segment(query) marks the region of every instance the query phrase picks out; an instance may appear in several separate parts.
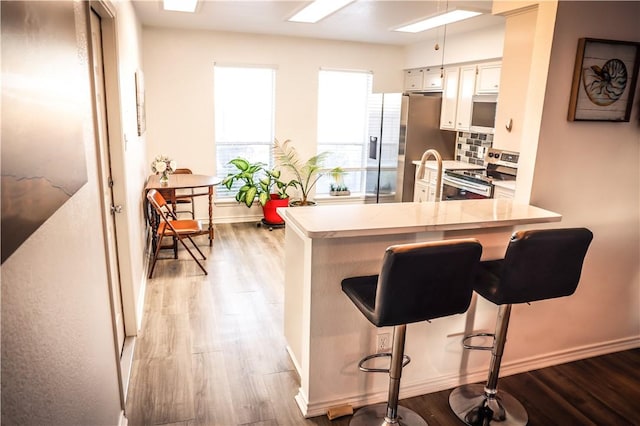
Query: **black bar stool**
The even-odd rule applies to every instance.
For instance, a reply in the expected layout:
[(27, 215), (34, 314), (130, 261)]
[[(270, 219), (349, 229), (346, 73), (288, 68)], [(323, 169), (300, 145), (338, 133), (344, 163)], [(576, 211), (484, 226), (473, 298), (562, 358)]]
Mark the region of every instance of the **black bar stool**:
[[(492, 356), (486, 385), (476, 384), (464, 385), (453, 390), (449, 398), (449, 405), (459, 418), (468, 425), (527, 425), (528, 417), (525, 409), (519, 401), (509, 394), (503, 391), (498, 392), (497, 385), (501, 361), (504, 349), (512, 304), (525, 303), (572, 295), (575, 291), (580, 278), (584, 258), (593, 236), (590, 230), (583, 228), (535, 230), (515, 232), (512, 236), (503, 260), (481, 262), (474, 290), (483, 297), (499, 306), (495, 334), (480, 333), (464, 337), (463, 346), (468, 349), (491, 350)], [(493, 336), (493, 345), (486, 347), (467, 344), (468, 340), (478, 336)]]
[[(362, 371), (386, 372), (390, 374), (388, 402), (360, 408), (351, 420), (350, 425), (426, 425), (425, 420), (412, 410), (397, 406), (402, 369), (411, 360), (404, 353), (406, 324), (423, 321), (465, 312), (470, 304), (474, 274), (480, 259), (482, 247), (476, 239), (451, 240), (390, 246), (385, 252), (380, 274), (376, 275), (347, 278), (342, 281), (342, 289), (369, 321), (377, 327), (395, 326), (392, 353), (371, 355), (362, 359), (359, 366)], [(390, 369), (378, 369), (363, 367), (366, 361), (377, 356), (391, 356)]]

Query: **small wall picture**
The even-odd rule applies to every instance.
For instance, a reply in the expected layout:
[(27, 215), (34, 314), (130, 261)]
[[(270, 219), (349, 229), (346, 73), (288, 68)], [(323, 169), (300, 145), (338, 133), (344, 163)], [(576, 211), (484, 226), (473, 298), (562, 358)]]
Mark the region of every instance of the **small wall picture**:
[(569, 121), (612, 121), (629, 122), (637, 80), (640, 61), (640, 43), (586, 38), (580, 38), (578, 44), (568, 116)]
[(138, 70), (135, 73), (136, 99), (136, 108), (137, 118), (138, 136), (142, 136), (146, 130), (146, 121), (145, 102), (145, 98), (144, 79), (142, 71)]

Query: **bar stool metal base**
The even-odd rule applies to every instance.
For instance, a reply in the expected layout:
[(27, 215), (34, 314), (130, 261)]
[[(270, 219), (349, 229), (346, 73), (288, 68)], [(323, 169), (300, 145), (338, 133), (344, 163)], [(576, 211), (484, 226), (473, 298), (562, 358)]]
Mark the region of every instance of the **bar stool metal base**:
[(518, 400), (508, 393), (501, 391), (492, 398), (488, 398), (485, 393), (485, 386), (480, 384), (463, 385), (453, 390), (449, 398), (449, 404), (452, 409), (460, 420), (466, 424), (472, 426), (487, 426), (491, 425), (510, 426), (522, 426), (527, 424), (528, 420), (528, 416), (526, 410)]
[(356, 411), (349, 424), (351, 426), (428, 426), (427, 422), (419, 415), (414, 411), (402, 406), (397, 406), (397, 418), (395, 421), (386, 418), (387, 410), (387, 403), (381, 403), (370, 406), (363, 407)]

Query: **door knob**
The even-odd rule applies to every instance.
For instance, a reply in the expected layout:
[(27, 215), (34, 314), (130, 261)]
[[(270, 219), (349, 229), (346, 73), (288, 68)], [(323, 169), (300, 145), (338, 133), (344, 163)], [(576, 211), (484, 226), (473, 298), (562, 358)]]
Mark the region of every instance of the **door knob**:
[(110, 209), (112, 214), (119, 213), (121, 213), (123, 208), (122, 205), (112, 205)]

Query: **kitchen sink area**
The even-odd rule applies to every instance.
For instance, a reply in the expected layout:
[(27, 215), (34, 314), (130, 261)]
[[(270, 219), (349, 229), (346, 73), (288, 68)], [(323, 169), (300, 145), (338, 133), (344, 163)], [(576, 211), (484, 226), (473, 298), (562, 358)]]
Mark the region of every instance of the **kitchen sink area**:
[(439, 171), (437, 161), (424, 161), (424, 167), (420, 167), (422, 161), (413, 161), (416, 168), (414, 195), (413, 202), (462, 200), (468, 199), (503, 198), (513, 198), (515, 192), (518, 161), (521, 155), (516, 152), (503, 150), (491, 147), (492, 135), (480, 134), (470, 134), (467, 138), (465, 133), (460, 131), (456, 148), (456, 160), (446, 160), (441, 162), (441, 171)]

